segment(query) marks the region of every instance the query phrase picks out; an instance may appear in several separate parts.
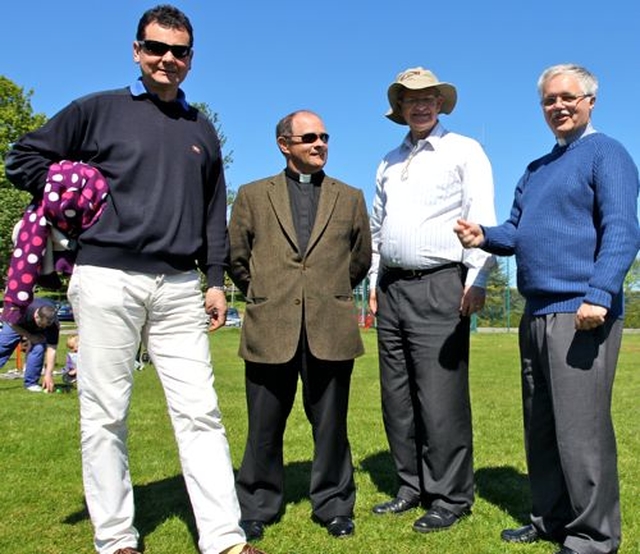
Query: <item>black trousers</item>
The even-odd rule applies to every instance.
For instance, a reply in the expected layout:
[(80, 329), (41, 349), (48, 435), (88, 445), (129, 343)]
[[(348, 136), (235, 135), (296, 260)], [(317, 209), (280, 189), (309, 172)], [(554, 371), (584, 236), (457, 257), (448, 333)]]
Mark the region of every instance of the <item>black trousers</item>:
[(459, 515), (474, 503), (472, 427), (468, 375), (469, 341), (469, 319), (460, 315), (459, 308), (462, 296), (465, 271), (462, 266), (449, 267), (412, 279), (396, 278), (394, 272), (382, 275), (377, 291), (378, 310), (377, 314), (379, 361), (384, 425), (399, 481), (398, 497), (407, 499), (422, 498), (424, 504), (442, 506)]
[(351, 452), (347, 434), (347, 415), (351, 375), (354, 361), (350, 360), (335, 362), (316, 359), (309, 351), (303, 334), (297, 353), (292, 360), (284, 364), (262, 364), (246, 362), (245, 366), (248, 415), (248, 438), (242, 463), (237, 476), (236, 486), (243, 519), (272, 522), (282, 514), (284, 499), (283, 438), (287, 419), (294, 403), (299, 375), (302, 382), (304, 411), (312, 427), (314, 449), (309, 492), (314, 516), (324, 523), (339, 515), (352, 517), (355, 500), (355, 490)]

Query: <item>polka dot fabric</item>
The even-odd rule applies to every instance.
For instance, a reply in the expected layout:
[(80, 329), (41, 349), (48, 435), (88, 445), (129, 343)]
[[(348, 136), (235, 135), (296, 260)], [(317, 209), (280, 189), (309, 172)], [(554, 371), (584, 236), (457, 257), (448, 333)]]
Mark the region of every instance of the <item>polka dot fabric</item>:
[(50, 232), (50, 226), (54, 226), (71, 238), (77, 238), (80, 233), (95, 223), (106, 206), (108, 191), (107, 182), (97, 169), (81, 162), (73, 162), (65, 160), (50, 166), (41, 202), (29, 204), (22, 219), (8, 273), (3, 307), (2, 320), (16, 324), (33, 298), (33, 289), (40, 274)]

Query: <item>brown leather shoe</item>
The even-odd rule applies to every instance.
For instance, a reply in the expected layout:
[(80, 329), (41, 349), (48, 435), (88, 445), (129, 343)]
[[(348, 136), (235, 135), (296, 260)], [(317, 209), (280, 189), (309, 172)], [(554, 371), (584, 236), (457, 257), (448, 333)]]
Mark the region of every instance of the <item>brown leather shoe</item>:
[(267, 554), (261, 550), (258, 549), (252, 545), (248, 543), (243, 547), (243, 548), (240, 553), (241, 554)]
[(118, 550), (113, 553), (115, 554), (140, 554), (142, 553), (138, 551), (131, 547), (125, 547), (127, 548), (118, 549)]

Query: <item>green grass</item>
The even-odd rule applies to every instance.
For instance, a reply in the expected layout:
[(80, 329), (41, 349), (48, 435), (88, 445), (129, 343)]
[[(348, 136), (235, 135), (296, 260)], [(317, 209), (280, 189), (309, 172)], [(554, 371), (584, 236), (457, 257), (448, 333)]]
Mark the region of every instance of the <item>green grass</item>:
[[(396, 483), (381, 420), (374, 331), (364, 331), (367, 354), (358, 360), (353, 378), (349, 422), (357, 485), (356, 536), (344, 540), (331, 539), (324, 529), (311, 522), (307, 495), (313, 441), (299, 401), (290, 418), (285, 439), (287, 508), (281, 521), (268, 528), (260, 547), (270, 554), (294, 553), (299, 554), (337, 553), (552, 554), (558, 547), (546, 542), (514, 547), (500, 542), (499, 530), (526, 522), (529, 502), (523, 447), (516, 335), (475, 333), (472, 338), (471, 384), (475, 435), (476, 502), (472, 515), (447, 532), (423, 535), (411, 531), (411, 523), (422, 513), (417, 510), (400, 516), (382, 517), (370, 514), (370, 506), (395, 494)], [(23, 392), (20, 381), (0, 380), (0, 458), (2, 470), (0, 489), (0, 553), (35, 554), (89, 554), (93, 552), (91, 526), (84, 506), (80, 467), (77, 394), (42, 395)], [(136, 524), (141, 533), (147, 554), (197, 554), (195, 527), (182, 478), (161, 388), (152, 367), (137, 373), (130, 419), (131, 469), (136, 493)], [(615, 388), (614, 411), (618, 439), (623, 519), (623, 545), (619, 554), (640, 553), (640, 463), (639, 408), (640, 376), (637, 365), (640, 335), (625, 335)], [(239, 329), (224, 329), (211, 337), (216, 383), (236, 469), (243, 453), (246, 425), (242, 361), (236, 357)], [(57, 357), (61, 366), (65, 355), (63, 347)]]

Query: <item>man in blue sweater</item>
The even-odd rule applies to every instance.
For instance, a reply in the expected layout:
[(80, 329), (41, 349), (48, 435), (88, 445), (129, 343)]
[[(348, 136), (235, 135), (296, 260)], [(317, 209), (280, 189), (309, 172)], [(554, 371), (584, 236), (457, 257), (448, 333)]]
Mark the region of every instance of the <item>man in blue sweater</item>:
[[(211, 121), (188, 103), (180, 86), (190, 70), (193, 56), (193, 30), (189, 19), (174, 6), (160, 5), (145, 12), (139, 22), (132, 55), (142, 74), (132, 86), (87, 96), (71, 103), (42, 127), (19, 140), (6, 159), (7, 176), (19, 188), (29, 190), (36, 197), (49, 193), (44, 185), (50, 167), (63, 159), (82, 162), (101, 172), (110, 186), (107, 205), (98, 221), (78, 237), (79, 250), (69, 290), (80, 334), (78, 387), (80, 406), (83, 474), (86, 500), (95, 532), (94, 545), (99, 554), (138, 554), (138, 537), (134, 522), (134, 504), (127, 449), (127, 420), (132, 390), (135, 357), (142, 338), (161, 380), (177, 441), (183, 472), (199, 533), (201, 554), (256, 554), (239, 525), (240, 513), (227, 439), (213, 385), (208, 332), (224, 325), (226, 310), (223, 276), (229, 252), (226, 225), (226, 191), (219, 140)], [(206, 275), (208, 287), (203, 299), (197, 269)]]
[(596, 78), (586, 69), (575, 65), (557, 65), (543, 72), (537, 84), (544, 116), (558, 143), (550, 153), (531, 163), (518, 184), (509, 220), (497, 227), (485, 227), (460, 219), (454, 230), (465, 247), (478, 247), (498, 255), (516, 255), (519, 289), (527, 301), (519, 329), (526, 453), (532, 497), (531, 524), (502, 532), (502, 540), (515, 543), (533, 542), (539, 538), (553, 540), (563, 545), (557, 554), (612, 554), (618, 551), (621, 537), (616, 445), (611, 413), (611, 397), (623, 326), (623, 280), (640, 247), (640, 233), (637, 220), (638, 170), (623, 145), (592, 128), (591, 119), (598, 87)]

